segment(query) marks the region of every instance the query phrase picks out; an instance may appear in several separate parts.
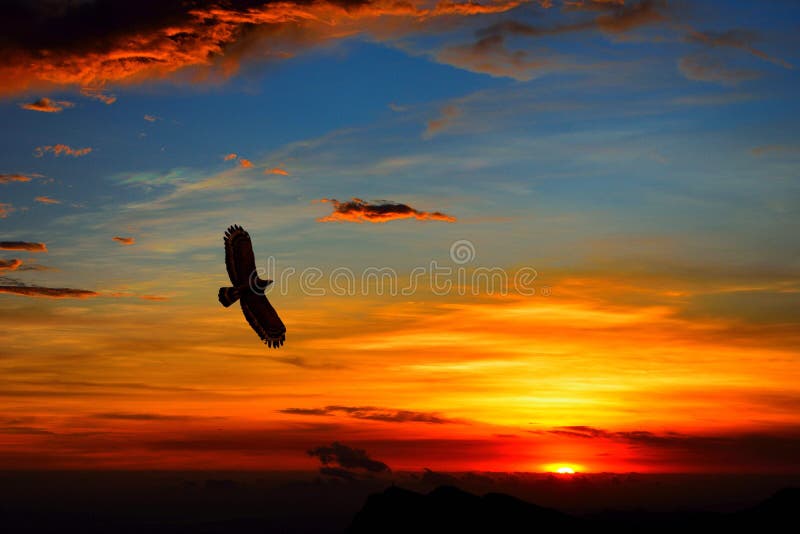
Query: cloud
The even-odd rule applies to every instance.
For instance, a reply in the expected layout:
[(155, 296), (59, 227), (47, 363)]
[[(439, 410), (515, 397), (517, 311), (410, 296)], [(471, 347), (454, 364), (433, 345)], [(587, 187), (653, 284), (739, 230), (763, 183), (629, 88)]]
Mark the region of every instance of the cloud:
[(324, 467), (332, 466), (348, 469), (362, 469), (373, 473), (392, 472), (388, 465), (380, 461), (370, 458), (366, 451), (362, 449), (352, 448), (338, 442), (334, 442), (329, 446), (320, 446), (307, 451), (308, 456), (318, 457)]
[(763, 156), (768, 154), (785, 153), (795, 154), (800, 152), (800, 146), (786, 145), (776, 144), (774, 145), (764, 145), (755, 147), (751, 149), (751, 153), (755, 156)]
[(129, 246), (135, 244), (135, 238), (133, 237), (129, 237), (115, 236), (111, 239), (123, 245)]
[(432, 5), (421, 0), (398, 2), (390, 0), (333, 0), (276, 2), (267, 0), (227, 3), (205, 0), (189, 2), (165, 2), (157, 0), (143, 0), (134, 4), (105, 0), (88, 2), (61, 2), (57, 10), (49, 3), (15, 1), (12, 8), (6, 8), (0, 26), (4, 41), (5, 60), (0, 68), (0, 93), (18, 93), (37, 86), (70, 85), (96, 90), (111, 84), (133, 84), (166, 77), (190, 67), (229, 76), (238, 71), (243, 61), (256, 56), (282, 58), (293, 55), (296, 49), (367, 33), (379, 38), (393, 38), (418, 31), (433, 20), (442, 17), (456, 19), (507, 11), (521, 4), (523, 0), (495, 0), (485, 4), (444, 1)]
[(79, 149), (74, 149), (67, 145), (63, 144), (58, 144), (54, 145), (38, 146), (34, 151), (34, 156), (38, 158), (42, 157), (47, 153), (51, 153), (57, 157), (63, 154), (75, 157), (80, 157), (92, 152), (92, 148), (88, 147)]
[(9, 174), (0, 174), (0, 184), (6, 184), (14, 182), (29, 182), (36, 178), (43, 178), (43, 175), (35, 173), (31, 174), (11, 173)]
[(244, 158), (240, 158), (238, 162), (241, 167), (244, 168), (251, 168), (253, 167), (253, 163), (249, 160)]
[(146, 114), (143, 117), (145, 121), (150, 122), (152, 123), (157, 121), (160, 120), (160, 117), (154, 115)]
[(463, 110), (459, 107), (455, 105), (447, 105), (441, 109), (441, 113), (438, 118), (429, 120), (425, 131), (422, 136), (427, 139), (432, 137), (436, 134), (448, 128), (454, 120), (463, 115)]
[(113, 420), (134, 421), (184, 421), (194, 419), (189, 416), (170, 415), (150, 413), (136, 413), (114, 412), (106, 412), (100, 413), (92, 414), (92, 418)]
[(0, 203), (0, 219), (3, 219), (8, 217), (8, 215), (14, 211), (14, 206), (8, 203)]
[(10, 259), (6, 260), (4, 259), (0, 259), (0, 271), (12, 271), (17, 270), (21, 266), (23, 262), (18, 259)]
[(39, 203), (48, 204), (59, 204), (62, 202), (61, 201), (50, 197), (44, 196), (37, 196), (34, 200)]
[(74, 103), (67, 101), (58, 101), (52, 100), (46, 97), (44, 97), (33, 102), (27, 103), (20, 103), (19, 106), (23, 109), (34, 111), (50, 113), (58, 113), (62, 111), (66, 108), (70, 108), (74, 107)]
[(290, 173), (284, 169), (279, 167), (275, 167), (273, 168), (264, 170), (264, 174), (269, 174), (278, 175), (289, 176)]
[(695, 54), (680, 58), (678, 66), (680, 71), (686, 78), (692, 80), (719, 83), (729, 85), (737, 84), (741, 82), (758, 78), (760, 74), (754, 70), (732, 68), (728, 66), (719, 59), (703, 54)]
[(65, 298), (75, 298), (82, 299), (99, 296), (99, 294), (93, 291), (79, 289), (65, 288), (54, 288), (39, 286), (0, 286), (0, 293), (4, 293), (22, 296), (52, 298), (60, 299)]
[(600, 15), (570, 23), (547, 26), (535, 26), (514, 20), (497, 23), (476, 32), (476, 40), (472, 43), (446, 46), (433, 54), (437, 61), (470, 71), (487, 74), (496, 77), (507, 77), (523, 81), (531, 80), (541, 73), (566, 68), (565, 64), (556, 57), (545, 57), (520, 49), (512, 50), (507, 47), (506, 40), (509, 35), (537, 38), (581, 31), (597, 30), (610, 34), (620, 34), (642, 26), (658, 23), (667, 20), (662, 11), (666, 6), (663, 2), (647, 0), (632, 3), (614, 2), (570, 3), (568, 7), (574, 11), (602, 11)]
[(226, 161), (234, 160), (237, 158), (237, 154), (235, 153), (230, 153), (226, 155), (225, 155), (223, 159)]
[(169, 300), (169, 297), (157, 295), (142, 295), (140, 298), (144, 300), (153, 301), (165, 301)]
[(335, 199), (323, 198), (320, 202), (333, 204), (334, 210), (330, 215), (317, 219), (320, 222), (352, 222), (361, 223), (365, 222), (376, 223), (384, 223), (392, 220), (413, 218), (421, 220), (434, 220), (448, 222), (455, 222), (457, 218), (440, 212), (430, 212), (420, 211), (404, 204), (394, 203), (383, 201), (379, 203), (371, 203), (354, 197), (351, 201), (341, 202)]
[(22, 250), (32, 252), (47, 252), (47, 246), (43, 243), (16, 241), (0, 241), (0, 250)]
[(85, 97), (100, 101), (106, 104), (106, 105), (110, 105), (116, 102), (117, 98), (115, 95), (108, 93), (103, 89), (101, 88), (83, 87), (81, 90), (81, 95), (85, 96)]
[(733, 29), (719, 32), (711, 31), (699, 31), (689, 28), (687, 35), (687, 41), (698, 43), (711, 47), (722, 47), (733, 48), (743, 50), (759, 58), (788, 69), (794, 69), (792, 64), (782, 59), (771, 56), (759, 49), (755, 48), (753, 44), (758, 38), (758, 34), (752, 31), (739, 29)]
[(365, 420), (371, 420), (396, 423), (415, 422), (434, 424), (440, 424), (453, 423), (458, 421), (445, 418), (436, 413), (389, 409), (367, 406), (351, 406), (331, 405), (324, 408), (288, 408), (280, 411), (282, 413), (296, 415), (323, 416), (334, 415), (338, 413), (343, 413), (353, 418)]

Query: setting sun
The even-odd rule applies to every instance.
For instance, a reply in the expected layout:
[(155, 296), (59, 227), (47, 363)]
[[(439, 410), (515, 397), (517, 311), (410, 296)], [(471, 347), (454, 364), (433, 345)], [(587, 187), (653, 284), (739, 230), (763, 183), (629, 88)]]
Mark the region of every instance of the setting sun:
[(574, 474), (575, 470), (571, 467), (565, 466), (566, 467), (561, 467), (556, 470), (557, 473), (562, 474)]

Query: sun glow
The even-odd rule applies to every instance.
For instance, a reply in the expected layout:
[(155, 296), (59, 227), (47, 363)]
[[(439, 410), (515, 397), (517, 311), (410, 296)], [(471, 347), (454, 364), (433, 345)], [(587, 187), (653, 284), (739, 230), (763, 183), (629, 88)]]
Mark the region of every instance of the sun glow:
[(574, 474), (575, 470), (571, 467), (565, 466), (566, 467), (561, 467), (556, 470), (557, 473), (562, 474)]

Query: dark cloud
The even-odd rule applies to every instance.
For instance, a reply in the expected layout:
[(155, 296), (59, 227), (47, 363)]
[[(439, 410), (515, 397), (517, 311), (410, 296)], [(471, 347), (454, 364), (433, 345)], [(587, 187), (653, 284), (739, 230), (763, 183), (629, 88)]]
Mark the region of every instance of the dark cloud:
[(17, 270), (21, 266), (23, 262), (18, 259), (0, 259), (0, 271), (13, 271)]
[(109, 84), (134, 83), (166, 77), (186, 68), (213, 69), (226, 76), (236, 72), (244, 59), (251, 57), (288, 57), (298, 49), (361, 33), (401, 35), (417, 31), (432, 19), (448, 16), (452, 18), (503, 12), (519, 5), (522, 0), (501, 0), (483, 5), (476, 3), (442, 2), (430, 6), (414, 2), (387, 2), (379, 0), (241, 0), (234, 2), (220, 2), (213, 0), (141, 0), (135, 3), (104, 0), (73, 2), (31, 2), (27, 0), (9, 0), (3, 4), (3, 16), (0, 20), (0, 42), (5, 56), (0, 71), (0, 93), (19, 93), (36, 86), (69, 85), (84, 88), (84, 95), (107, 101), (114, 98), (103, 92)]
[(428, 212), (415, 209), (405, 204), (395, 203), (384, 201), (377, 201), (373, 203), (357, 198), (347, 201), (339, 201), (335, 199), (321, 199), (320, 202), (333, 204), (334, 210), (330, 215), (318, 219), (319, 222), (357, 222), (384, 223), (392, 220), (412, 218), (422, 220), (434, 220), (448, 222), (456, 222), (455, 217), (439, 212)]
[(419, 422), (433, 424), (440, 424), (453, 423), (458, 421), (445, 418), (436, 413), (405, 410), (397, 410), (367, 406), (353, 406), (332, 405), (322, 408), (288, 408), (280, 411), (281, 413), (297, 415), (325, 416), (342, 413), (357, 419), (399, 423), (412, 422)]
[(30, 252), (47, 252), (47, 246), (43, 243), (16, 241), (0, 241), (0, 250), (22, 250)]
[(329, 446), (320, 446), (307, 451), (308, 456), (318, 457), (323, 467), (337, 467), (348, 469), (362, 469), (372, 473), (392, 472), (388, 465), (380, 461), (370, 458), (366, 451), (362, 449), (352, 448), (338, 442), (334, 442)]
[(23, 109), (34, 111), (49, 113), (58, 113), (62, 111), (66, 108), (70, 108), (74, 107), (74, 103), (67, 101), (57, 101), (44, 97), (32, 102), (18, 104)]
[(67, 288), (54, 288), (38, 286), (12, 286), (4, 285), (0, 287), (0, 293), (10, 294), (24, 296), (50, 298), (77, 298), (81, 299), (99, 296), (97, 292), (87, 290)]

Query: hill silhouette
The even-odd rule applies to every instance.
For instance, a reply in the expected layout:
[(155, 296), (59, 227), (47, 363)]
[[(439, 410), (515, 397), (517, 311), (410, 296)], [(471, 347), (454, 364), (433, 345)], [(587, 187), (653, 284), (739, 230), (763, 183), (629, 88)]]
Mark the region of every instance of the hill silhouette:
[(452, 486), (442, 486), (426, 494), (393, 486), (380, 493), (369, 496), (365, 505), (355, 517), (346, 534), (389, 533), (494, 532), (499, 533), (566, 532), (584, 532), (601, 529), (616, 532), (667, 532), (704, 529), (714, 532), (727, 531), (781, 531), (781, 527), (791, 524), (800, 509), (800, 488), (785, 488), (762, 503), (750, 509), (728, 514), (705, 512), (654, 513), (641, 510), (608, 512), (578, 517), (540, 506), (500, 493), (489, 493), (479, 496)]

